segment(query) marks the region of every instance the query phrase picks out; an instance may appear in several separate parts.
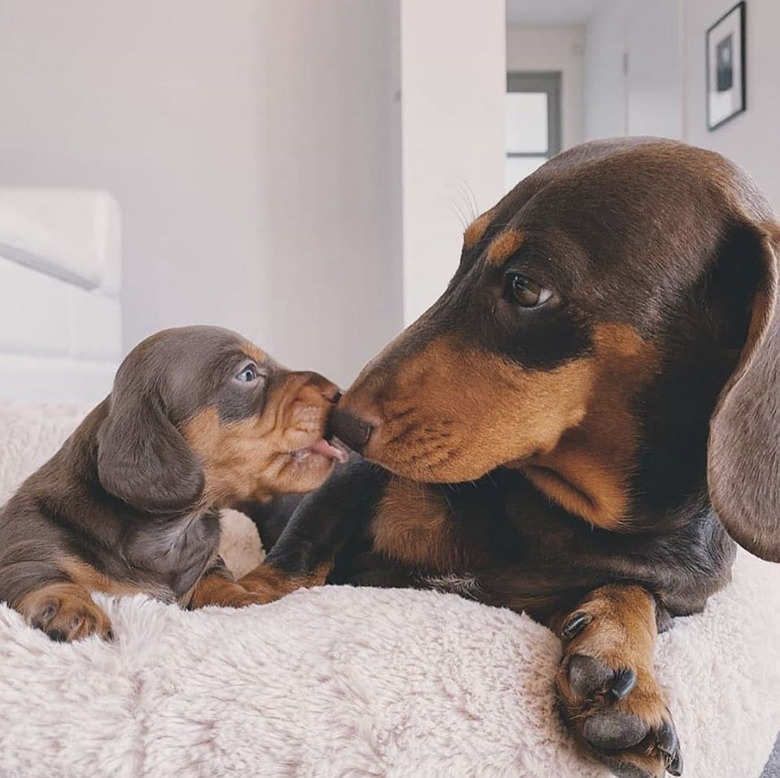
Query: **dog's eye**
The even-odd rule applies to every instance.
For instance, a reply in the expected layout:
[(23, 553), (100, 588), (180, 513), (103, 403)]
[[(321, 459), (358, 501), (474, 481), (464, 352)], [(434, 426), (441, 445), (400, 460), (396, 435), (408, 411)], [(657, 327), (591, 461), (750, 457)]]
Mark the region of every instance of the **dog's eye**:
[(249, 363), (243, 367), (239, 373), (235, 377), (237, 381), (244, 383), (249, 383), (255, 381), (259, 376), (257, 366), (253, 363)]
[(507, 299), (511, 302), (519, 306), (526, 308), (534, 308), (542, 305), (549, 300), (552, 295), (552, 291), (541, 286), (532, 280), (516, 272), (511, 272), (506, 275), (505, 280), (505, 291)]

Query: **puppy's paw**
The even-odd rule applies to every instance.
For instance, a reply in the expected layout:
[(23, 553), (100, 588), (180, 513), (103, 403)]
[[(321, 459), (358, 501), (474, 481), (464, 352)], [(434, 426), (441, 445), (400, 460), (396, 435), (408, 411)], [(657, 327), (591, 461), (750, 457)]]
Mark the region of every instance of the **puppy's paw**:
[(264, 604), (267, 600), (255, 593), (249, 591), (238, 582), (220, 575), (205, 576), (196, 586), (188, 607), (192, 610), (209, 606), (216, 606), (230, 608), (240, 608), (256, 604)]
[(564, 655), (556, 680), (556, 689), (560, 713), (581, 745), (621, 778), (663, 778), (667, 771), (672, 775), (681, 776), (683, 764), (677, 735), (662, 692), (656, 681), (651, 668), (637, 662), (625, 645), (615, 645), (613, 650), (605, 652), (603, 644), (595, 639), (589, 641), (588, 630), (594, 627), (587, 613), (573, 613), (563, 627)]
[(73, 642), (95, 635), (105, 640), (114, 640), (110, 620), (104, 612), (92, 599), (87, 590), (75, 584), (58, 583), (46, 586), (27, 595), (22, 601), (20, 609), (28, 624), (45, 632), (51, 639), (61, 642)]
[(308, 578), (295, 578), (287, 576), (268, 562), (264, 562), (240, 579), (238, 583), (261, 602), (267, 604), (275, 601), (295, 590), (320, 581), (313, 581)]
[(224, 604), (224, 607), (235, 608), (241, 608), (258, 604), (267, 604), (267, 599), (255, 593), (244, 590), (241, 592), (236, 591)]

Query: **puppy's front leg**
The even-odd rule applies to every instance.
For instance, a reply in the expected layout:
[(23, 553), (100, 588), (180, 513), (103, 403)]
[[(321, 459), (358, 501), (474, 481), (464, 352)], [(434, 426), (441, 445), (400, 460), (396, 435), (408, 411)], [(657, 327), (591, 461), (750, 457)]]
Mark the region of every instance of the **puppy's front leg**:
[(360, 533), (373, 514), (376, 502), (381, 493), (381, 485), (389, 478), (388, 474), (356, 456), (344, 468), (339, 468), (319, 490), (306, 496), (294, 512), (277, 542), (262, 564), (239, 580), (240, 584), (267, 602), (271, 602), (299, 588), (323, 585), (332, 571), (338, 555), (349, 541)]
[[(89, 592), (84, 586), (66, 579), (60, 573), (60, 580), (44, 580), (32, 586), (22, 595), (9, 603), (22, 614), (28, 624), (43, 631), (54, 640), (66, 642), (78, 641), (95, 634), (106, 640), (112, 640), (113, 636), (110, 619), (94, 601)], [(7, 580), (20, 572), (19, 565), (12, 565), (0, 571), (0, 575)]]
[(617, 775), (633, 778), (662, 778), (667, 770), (673, 775), (681, 775), (682, 759), (674, 726), (662, 692), (654, 675), (653, 656), (657, 634), (655, 598), (639, 585), (612, 584), (592, 591), (577, 606), (553, 625), (563, 642), (563, 658), (556, 679), (556, 688), (560, 711), (580, 744), (604, 763)]

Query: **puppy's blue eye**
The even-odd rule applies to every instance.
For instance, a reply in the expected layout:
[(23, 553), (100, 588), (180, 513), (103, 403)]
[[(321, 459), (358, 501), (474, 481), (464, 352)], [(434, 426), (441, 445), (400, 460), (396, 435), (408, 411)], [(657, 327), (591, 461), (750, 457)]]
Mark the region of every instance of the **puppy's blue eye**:
[(242, 368), (242, 370), (236, 375), (236, 379), (240, 382), (247, 383), (254, 381), (258, 378), (258, 373), (256, 365), (252, 364), (248, 364)]

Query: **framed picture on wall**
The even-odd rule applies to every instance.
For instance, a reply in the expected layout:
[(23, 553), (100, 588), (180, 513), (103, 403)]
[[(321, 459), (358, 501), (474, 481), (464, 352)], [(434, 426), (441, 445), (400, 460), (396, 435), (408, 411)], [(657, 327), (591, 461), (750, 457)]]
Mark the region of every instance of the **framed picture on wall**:
[(714, 130), (740, 113), (746, 110), (746, 50), (745, 27), (746, 4), (744, 0), (736, 5), (710, 27), (706, 34), (707, 78), (707, 125), (709, 130)]

